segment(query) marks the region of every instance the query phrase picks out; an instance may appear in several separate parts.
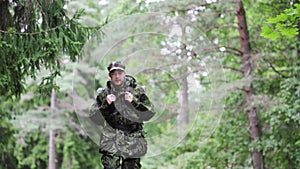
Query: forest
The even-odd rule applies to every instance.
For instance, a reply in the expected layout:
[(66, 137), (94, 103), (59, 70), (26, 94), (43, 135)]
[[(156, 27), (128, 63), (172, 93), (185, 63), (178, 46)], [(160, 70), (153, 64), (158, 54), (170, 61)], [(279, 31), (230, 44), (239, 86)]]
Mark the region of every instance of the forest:
[(140, 159), (143, 169), (296, 169), (300, 167), (300, 0), (294, 0), (0, 0), (0, 124), (0, 169), (102, 169), (101, 158), (99, 151), (99, 127), (89, 120), (89, 111), (99, 88), (105, 87), (109, 79), (107, 67), (110, 62), (118, 60), (126, 64), (126, 73), (135, 77), (139, 84), (143, 86), (154, 107), (156, 115), (144, 124), (148, 146), (147, 154)]

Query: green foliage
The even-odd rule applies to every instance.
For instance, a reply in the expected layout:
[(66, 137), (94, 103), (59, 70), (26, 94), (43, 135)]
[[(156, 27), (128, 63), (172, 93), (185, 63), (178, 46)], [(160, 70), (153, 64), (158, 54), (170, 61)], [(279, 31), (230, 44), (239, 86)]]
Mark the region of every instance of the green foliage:
[[(44, 1), (16, 1), (12, 2), (8, 1), (8, 6), (2, 5), (0, 9), (8, 13), (1, 18), (0, 43), (1, 50), (0, 87), (1, 98), (0, 115), (0, 135), (1, 139), (0, 144), (1, 151), (0, 158), (1, 168), (20, 168), (24, 169), (28, 168), (47, 168), (48, 164), (49, 148), (49, 140), (48, 136), (49, 126), (49, 112), (50, 99), (49, 95), (53, 88), (58, 89), (60, 87), (70, 89), (71, 84), (66, 84), (56, 83), (58, 76), (65, 75), (63, 71), (65, 61), (77, 61), (80, 57), (81, 49), (88, 38), (99, 29), (99, 25), (92, 27), (85, 27), (80, 22), (81, 17), (85, 14), (83, 10), (79, 10), (71, 15), (65, 8), (65, 0), (53, 1)], [(74, 119), (68, 119), (70, 110), (65, 110), (70, 107), (59, 108), (54, 125), (57, 134), (56, 145), (56, 157), (58, 166), (77, 168), (99, 168), (99, 158), (92, 158), (99, 155), (97, 145), (95, 144), (84, 135), (72, 126), (67, 126), (71, 120), (73, 125), (77, 124)], [(57, 92), (58, 98), (64, 99), (68, 101), (64, 93)], [(41, 97), (32, 93), (38, 91), (46, 97)], [(100, 37), (103, 35), (100, 31), (95, 36)], [(22, 8), (26, 11), (17, 11)], [(38, 86), (36, 81), (40, 80)], [(22, 96), (17, 99), (14, 97)], [(37, 80), (32, 83), (32, 80)]]
[(39, 130), (35, 130), (19, 138), (18, 142), (17, 142), (15, 151), (15, 155), (18, 160), (18, 167), (16, 168), (26, 168), (30, 169), (47, 168), (48, 164), (48, 137)]
[(299, 32), (300, 31), (298, 26), (300, 17), (300, 4), (295, 4), (294, 7), (287, 9), (282, 13), (274, 17), (269, 18), (265, 26), (262, 27), (262, 31), (261, 36), (274, 40), (278, 39), (281, 36), (288, 38), (295, 38), (296, 36)]
[[(284, 106), (284, 110), (276, 111), (268, 109), (277, 103), (269, 103), (264, 100), (260, 100), (260, 95), (265, 96), (275, 102), (279, 98), (291, 98), (293, 92), (297, 93), (298, 89), (298, 85), (295, 78), (286, 81), (283, 77), (295, 77), (299, 65), (296, 63), (290, 63), (289, 60), (299, 60), (295, 54), (297, 40), (293, 39), (283, 38), (271, 44), (267, 41), (259, 37), (259, 31), (263, 22), (264, 17), (272, 16), (282, 9), (285, 9), (289, 4), (282, 0), (277, 6), (276, 10), (268, 4), (272, 1), (269, 0), (264, 2), (260, 1), (256, 3), (252, 1), (245, 1), (250, 33), (251, 45), (253, 53), (253, 65), (255, 69), (253, 80), (249, 82), (253, 84), (255, 90), (254, 103), (259, 109), (259, 116), (262, 117), (261, 122), (263, 126), (263, 139), (251, 143), (249, 135), (249, 128), (246, 109), (245, 109), (244, 96), (239, 92), (230, 93), (225, 102), (227, 108), (217, 129), (205, 142), (199, 142), (203, 137), (203, 123), (209, 123), (207, 121), (197, 123), (194, 130), (190, 132), (186, 140), (173, 150), (164, 154), (162, 158), (157, 160), (158, 166), (162, 165), (167, 168), (252, 168), (252, 162), (251, 151), (255, 148), (264, 152), (265, 161), (266, 167), (275, 168), (294, 168), (298, 165), (299, 139), (296, 133), (298, 132), (298, 123), (299, 101), (296, 99), (283, 103), (278, 106), (278, 108)], [(225, 18), (205, 18), (205, 20), (218, 20), (218, 24), (208, 25), (215, 28), (205, 34), (211, 39), (217, 38), (220, 46), (234, 47), (239, 45), (239, 40), (235, 31), (228, 29), (218, 29), (219, 27), (231, 25), (235, 16), (225, 13)], [(222, 60), (224, 65), (233, 68), (240, 69), (241, 65), (239, 55), (236, 51), (231, 51), (232, 48), (227, 48), (228, 54), (224, 54)], [(230, 82), (241, 79), (242, 75), (233, 72), (226, 71), (226, 76)], [(292, 32), (278, 32), (278, 37), (283, 33), (285, 37)], [(277, 128), (281, 128), (280, 134), (276, 133)], [(288, 84), (294, 87), (288, 87), (280, 84)], [(260, 58), (261, 51), (266, 57)], [(275, 123), (270, 125), (270, 118)], [(221, 11), (222, 7), (215, 7)], [(277, 94), (283, 92), (285, 96)], [(272, 125), (277, 127), (271, 130)], [(230, 10), (232, 6), (226, 6)], [(206, 27), (205, 23), (200, 27)], [(291, 35), (295, 38), (295, 32)], [(284, 92), (285, 88), (290, 92)], [(206, 80), (204, 76), (202, 82)], [(278, 112), (282, 112), (279, 117)], [(293, 133), (289, 134), (290, 129)]]
[[(70, 168), (74, 169), (89, 168), (95, 168), (99, 167), (100, 156), (98, 152), (98, 146), (89, 139), (71, 130), (65, 132), (57, 132), (56, 137), (56, 153), (57, 165), (61, 168)], [(27, 168), (34, 169), (47, 168), (48, 164), (48, 156), (49, 150), (48, 145), (49, 145), (47, 132), (45, 133), (39, 130), (34, 130), (26, 135), (22, 136), (16, 145), (15, 150), (15, 156), (18, 161), (18, 167), (13, 168)], [(10, 164), (13, 164), (11, 160)]]
[[(49, 139), (48, 137), (50, 126), (56, 133), (55, 143), (56, 147), (56, 155), (57, 165), (61, 168), (95, 168), (99, 167), (99, 160), (100, 156), (98, 152), (98, 146), (90, 139), (88, 139), (86, 134), (82, 131), (75, 113), (73, 111), (72, 100), (69, 94), (71, 91), (72, 82), (84, 81), (88, 81), (90, 77), (84, 78), (86, 71), (92, 71), (85, 67), (81, 69), (81, 73), (76, 72), (76, 80), (73, 80), (74, 76), (72, 73), (74, 66), (71, 62), (61, 70), (62, 78), (55, 78), (60, 88), (60, 92), (56, 92), (55, 113), (54, 120), (50, 122), (51, 114), (49, 97), (41, 97), (30, 92), (22, 95), (21, 100), (18, 104), (21, 107), (18, 112), (16, 118), (13, 122), (18, 132), (15, 136), (18, 140), (15, 152), (15, 156), (17, 159), (18, 168), (47, 168), (48, 164), (49, 148)], [(36, 81), (32, 81), (28, 84), (30, 91), (35, 91), (37, 87), (36, 85)], [(75, 92), (82, 94), (82, 93), (86, 94), (87, 89), (82, 87), (82, 90), (78, 90)], [(88, 103), (84, 103), (87, 107)]]
[[(47, 4), (48, 1), (44, 1), (32, 3), (26, 2), (22, 3), (18, 2), (11, 2), (6, 10), (8, 11), (9, 16), (12, 15), (12, 17), (18, 18), (16, 10), (14, 14), (7, 9), (14, 5), (19, 7), (14, 9), (24, 8), (27, 10), (32, 10), (32, 13), (23, 16), (30, 23), (24, 23), (18, 20), (13, 23), (3, 23), (2, 29), (0, 33), (0, 47), (6, 49), (0, 51), (1, 58), (0, 79), (0, 94), (11, 97), (14, 95), (18, 96), (24, 91), (25, 79), (29, 76), (35, 78), (39, 70), (44, 69), (50, 70), (50, 74), (41, 81), (40, 86), (45, 88), (41, 88), (41, 92), (46, 92), (43, 94), (49, 94), (49, 88), (53, 88), (53, 79), (60, 75), (61, 62), (67, 54), (73, 62), (79, 58), (81, 49), (87, 39), (97, 28), (93, 28), (83, 27), (78, 21), (84, 10), (80, 10), (71, 17), (67, 16), (67, 12), (64, 8), (65, 2), (64, 0), (60, 0)], [(43, 21), (39, 23), (41, 19)]]
[[(197, 126), (188, 134), (187, 140), (178, 146), (175, 150), (171, 151), (170, 155), (171, 161), (175, 165), (181, 165), (177, 168), (191, 169), (202, 168), (200, 169), (213, 168), (244, 168), (251, 167), (251, 157), (249, 153), (250, 146), (250, 142), (247, 129), (248, 127), (247, 116), (245, 111), (240, 112), (235, 109), (230, 108), (225, 113), (222, 120), (215, 131), (205, 139), (202, 133), (204, 132), (205, 128), (208, 128), (209, 124), (205, 124), (205, 121), (199, 122)], [(226, 106), (231, 107), (236, 106), (240, 106), (245, 103), (241, 102), (243, 96), (240, 92), (236, 92), (229, 95), (226, 100)]]
[[(209, 114), (201, 112), (193, 128), (179, 145), (157, 156), (142, 159), (144, 168), (177, 168), (183, 169), (232, 168), (239, 169), (252, 168), (251, 151), (255, 148), (263, 151), (266, 168), (297, 168), (300, 164), (300, 140), (299, 133), (300, 115), (300, 104), (299, 59), (296, 53), (298, 40), (294, 38), (297, 31), (296, 23), (299, 19), (299, 4), (295, 4), (292, 9), (286, 0), (268, 0), (256, 1), (244, 0), (251, 42), (254, 72), (253, 78), (245, 83), (251, 82), (255, 90), (254, 105), (258, 107), (263, 127), (263, 140), (251, 143), (249, 136), (249, 128), (243, 92), (237, 89), (244, 84), (241, 74), (232, 70), (241, 69), (238, 32), (235, 26), (235, 5), (228, 3), (207, 4), (196, 10), (196, 21), (190, 22), (187, 11), (199, 6), (199, 2), (191, 0), (182, 2), (176, 1), (147, 4), (142, 0), (140, 5), (128, 0), (123, 1), (113, 2), (112, 6), (105, 8), (113, 19), (126, 15), (129, 16), (135, 13), (150, 11), (173, 11), (167, 16), (171, 18), (179, 15), (186, 19), (191, 27), (200, 28), (193, 30), (195, 34), (191, 41), (187, 41), (187, 45), (193, 45), (197, 56), (192, 60), (197, 60), (193, 66), (199, 66), (203, 58), (208, 60), (212, 56), (223, 65), (234, 69), (224, 71), (227, 83), (232, 91), (226, 98), (224, 102), (225, 110), (217, 110), (219, 114), (224, 113), (221, 120), (216, 127), (214, 122), (216, 114)], [(1, 57), (0, 80), (1, 93), (0, 118), (0, 158), (1, 168), (47, 168), (48, 162), (48, 149), (49, 111), (50, 99), (46, 97), (42, 98), (30, 93), (38, 89), (46, 95), (54, 88), (53, 83), (57, 81), (57, 99), (64, 107), (59, 107), (55, 121), (56, 128), (56, 158), (59, 168), (101, 168), (98, 146), (89, 139), (80, 128), (75, 114), (72, 110), (72, 100), (69, 96), (71, 82), (76, 82), (76, 93), (85, 98), (93, 97), (93, 90), (89, 89), (87, 84), (93, 83), (93, 77), (88, 76), (96, 70), (84, 64), (78, 66), (74, 76), (68, 76), (73, 71), (69, 67), (62, 64), (62, 60), (67, 59), (73, 61), (78, 60), (80, 52), (85, 40), (94, 31), (82, 26), (80, 18), (84, 13), (80, 10), (70, 18), (66, 16), (67, 11), (63, 9), (64, 1), (56, 1), (50, 5), (45, 5), (45, 0), (38, 5), (34, 2), (34, 17), (30, 17), (34, 26), (28, 27), (22, 32), (22, 24), (15, 23), (8, 24), (7, 30), (2, 30), (0, 34)], [(175, 71), (153, 73), (153, 76), (143, 74), (137, 77), (141, 83), (147, 85), (149, 94), (157, 97), (153, 98), (163, 106), (157, 108), (163, 120), (157, 123), (150, 123), (145, 125), (147, 136), (159, 140), (161, 135), (177, 129), (175, 116), (169, 117), (170, 113), (175, 113), (178, 106), (177, 92), (179, 87), (172, 76), (181, 72), (176, 69)], [(198, 79), (205, 89), (217, 90), (216, 86), (211, 85), (213, 78), (200, 75)], [(166, 42), (167, 34), (163, 36), (145, 38), (149, 43), (154, 43), (162, 48), (161, 41)], [(28, 80), (28, 76), (41, 80), (42, 87), (36, 88), (36, 83), (31, 86), (27, 83), (26, 90), (22, 88)], [(176, 132), (167, 135), (169, 139), (151, 148), (159, 149), (169, 142), (177, 139)], [(131, 37), (122, 47), (127, 49), (136, 42), (145, 42), (137, 37)], [(153, 28), (137, 24), (129, 30), (135, 33), (137, 28), (148, 31)], [(21, 102), (3, 97), (22, 93)], [(100, 16), (99, 11), (103, 9), (98, 6), (96, 12), (89, 10), (94, 19)], [(199, 39), (200, 35), (206, 36), (207, 40), (212, 42), (215, 40), (219, 43), (209, 43)], [(44, 69), (48, 69), (46, 76), (40, 77), (36, 74)], [(96, 1), (90, 0), (84, 5), (97, 7)], [(260, 37), (261, 26), (263, 30), (261, 35), (274, 40), (272, 43)], [(28, 1), (18, 1), (17, 6), (24, 7)], [(107, 75), (99, 74), (96, 81), (105, 79)], [(218, 50), (222, 45), (227, 49), (220, 55)], [(169, 58), (172, 62), (178, 59), (177, 55)], [(83, 58), (84, 62), (91, 63), (96, 61)], [(225, 87), (214, 98), (224, 94)], [(85, 108), (88, 101), (83, 101), (81, 107)], [(128, 67), (134, 67), (142, 62), (136, 62)], [(265, 17), (269, 18), (266, 24), (262, 27)], [(21, 128), (17, 128), (22, 122), (26, 124)], [(260, 95), (268, 99), (262, 101)], [(214, 71), (210, 70), (208, 75), (212, 75)], [(43, 18), (42, 23), (38, 22), (39, 18)], [(145, 56), (153, 54), (147, 51)], [(211, 107), (208, 103), (203, 107)], [(218, 79), (224, 80), (217, 74)], [(46, 16), (41, 15), (42, 10)], [(137, 44), (137, 48), (143, 45)], [(277, 14), (285, 9), (283, 13)], [(13, 120), (14, 115), (18, 116)], [(214, 130), (209, 131), (213, 126)], [(212, 52), (208, 48), (213, 48)], [(61, 75), (61, 79), (56, 78)], [(233, 83), (243, 83), (237, 85)], [(161, 110), (165, 106), (166, 110)]]
[(267, 26), (263, 26), (262, 29), (262, 34), (260, 34), (264, 37), (269, 38), (273, 40), (275, 40), (279, 37), (279, 33), (273, 30), (271, 27)]
[(62, 134), (56, 139), (61, 143), (56, 145), (61, 148), (58, 153), (62, 158), (63, 160), (61, 166), (61, 168), (70, 168), (74, 169), (91, 168), (99, 168), (100, 166), (100, 157), (101, 157), (99, 153), (98, 146), (93, 142), (85, 136), (82, 136), (77, 134), (73, 132), (70, 132)]
[(300, 130), (299, 126), (300, 122), (300, 103), (300, 83), (298, 79), (294, 78), (290, 78), (283, 81), (280, 86), (280, 91), (278, 94), (278, 100), (277, 98), (278, 105), (271, 110), (264, 114), (264, 118), (266, 123), (266, 133), (263, 139), (263, 148), (266, 160), (266, 166), (272, 168), (276, 167), (279, 168), (297, 168), (300, 164), (299, 152), (300, 152), (299, 142), (300, 138), (299, 134)]
[[(55, 126), (52, 128), (56, 133), (55, 141), (57, 165), (61, 168), (95, 168), (99, 167), (100, 156), (98, 152), (98, 146), (88, 138), (80, 128), (75, 112), (71, 112), (67, 109), (61, 108), (57, 104), (56, 114), (52, 124), (49, 123), (50, 117), (50, 113), (48, 105), (50, 99), (48, 98), (35, 97), (27, 93), (19, 104), (22, 108), (16, 117), (16, 120), (12, 121), (18, 132), (15, 136), (17, 140), (13, 156), (17, 159), (11, 163), (19, 166), (14, 168), (47, 168), (48, 164), (49, 150), (49, 137), (48, 137), (50, 125)], [(64, 93), (57, 93), (57, 98), (65, 101), (69, 101)]]
[(14, 106), (12, 100), (6, 100), (2, 97), (0, 97), (0, 103), (1, 101), (0, 108), (0, 151), (1, 149), (0, 156), (0, 162), (1, 164), (0, 169), (12, 168), (16, 168), (17, 166), (17, 160), (13, 153), (15, 148), (15, 144), (16, 138), (14, 137), (13, 136), (15, 132), (15, 127), (14, 129), (13, 125), (10, 120), (13, 118), (13, 113), (12, 115), (11, 111), (17, 111), (13, 108)]

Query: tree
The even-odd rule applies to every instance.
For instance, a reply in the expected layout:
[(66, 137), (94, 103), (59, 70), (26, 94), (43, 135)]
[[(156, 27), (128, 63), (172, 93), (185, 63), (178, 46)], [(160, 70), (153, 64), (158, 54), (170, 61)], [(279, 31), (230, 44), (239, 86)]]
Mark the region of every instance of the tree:
[[(90, 99), (94, 97), (94, 93), (97, 87), (101, 87), (107, 79), (106, 65), (109, 61), (122, 58), (128, 65), (128, 73), (133, 73), (142, 84), (147, 85), (147, 90), (157, 106), (156, 110), (160, 113), (155, 121), (145, 124), (150, 144), (157, 143), (149, 147), (150, 158), (142, 159), (144, 168), (181, 168), (185, 169), (196, 168), (264, 168), (297, 168), (300, 164), (299, 135), (300, 113), (299, 104), (299, 34), (284, 28), (295, 28), (298, 17), (296, 0), (291, 0), (233, 1), (198, 1), (194, 0), (178, 1), (156, 1), (158, 2), (122, 0), (123, 1), (111, 1), (104, 7), (112, 21), (102, 29), (106, 31), (106, 37), (102, 43), (94, 43), (91, 50), (87, 49), (86, 54), (73, 72), (76, 78), (69, 76), (70, 72), (60, 69), (60, 73), (65, 80), (56, 80), (56, 84), (61, 89), (56, 91), (56, 116), (54, 122), (59, 128), (55, 128), (56, 158), (57, 166), (63, 168), (95, 168), (97, 164), (97, 138), (88, 139), (81, 129), (77, 120), (71, 103), (76, 103), (81, 112), (86, 112)], [(50, 112), (50, 97), (40, 99), (29, 93), (36, 89), (35, 84), (27, 88), (26, 99), (17, 104), (2, 97), (0, 131), (2, 149), (1, 162), (12, 161), (5, 168), (46, 168), (48, 161), (48, 126), (47, 122)], [(187, 132), (186, 139), (173, 146), (178, 138), (176, 116), (181, 103), (177, 91), (185, 90), (181, 105), (189, 105), (189, 114), (191, 121), (199, 111), (192, 129)], [(23, 116), (20, 123), (13, 121), (13, 124), (22, 124), (26, 119), (28, 128), (15, 128), (7, 121), (20, 112)], [(84, 2), (71, 2), (67, 5), (77, 8), (96, 4), (97, 0), (89, 0)], [(260, 36), (266, 25), (272, 29), (267, 35), (277, 34), (279, 36), (271, 41)], [(75, 84), (75, 92), (71, 93), (63, 90), (69, 88), (71, 78)], [(85, 10), (100, 16), (101, 7), (96, 5), (96, 10)], [(193, 90), (196, 86), (187, 75), (193, 75), (194, 81), (202, 86)], [(87, 119), (86, 114), (79, 113), (83, 120)], [(88, 19), (86, 23), (95, 23), (95, 19)], [(285, 34), (292, 32), (293, 36)], [(17, 151), (12, 152), (15, 146)], [(243, 10), (248, 13), (243, 15)]]
[[(223, 62), (223, 68), (225, 68), (227, 78), (226, 80), (227, 84), (231, 90), (240, 90), (243, 92), (235, 92), (227, 97), (232, 97), (225, 100), (225, 105), (226, 111), (220, 127), (216, 133), (212, 136), (207, 146), (200, 146), (201, 150), (198, 151), (192, 148), (197, 147), (197, 143), (189, 142), (191, 146), (185, 145), (182, 146), (177, 155), (181, 155), (184, 151), (187, 154), (194, 153), (193, 155), (199, 153), (198, 157), (188, 156), (192, 159), (203, 159), (198, 166), (211, 166), (219, 168), (232, 167), (251, 167), (249, 160), (252, 150), (257, 151), (258, 160), (253, 158), (254, 164), (257, 168), (263, 167), (258, 162), (262, 162), (262, 153), (265, 153), (262, 146), (265, 144), (265, 140), (261, 139), (260, 130), (264, 129), (263, 132), (269, 131), (262, 127), (269, 124), (262, 120), (259, 126), (259, 115), (264, 120), (265, 111), (269, 110), (269, 101), (275, 96), (271, 94), (279, 91), (278, 85), (283, 79), (279, 77), (293, 72), (285, 70), (286, 66), (282, 67), (278, 65), (284, 65), (282, 55), (294, 61), (295, 57), (292, 51), (294, 48), (294, 42), (285, 41), (286, 46), (281, 43), (271, 44), (264, 39), (259, 37), (263, 16), (267, 16), (272, 15), (289, 5), (290, 2), (284, 1), (277, 1), (276, 10), (267, 1), (254, 3), (249, 1), (245, 1), (247, 6), (248, 13), (247, 17), (249, 22), (248, 29), (250, 39), (242, 50), (236, 48), (240, 43), (240, 37), (236, 23), (235, 9), (232, 9), (239, 3), (227, 3), (223, 2), (209, 3), (201, 3), (192, 1), (183, 5), (178, 2), (171, 5), (166, 2), (155, 6), (157, 8), (164, 6), (164, 10), (180, 11), (182, 15), (189, 13), (195, 13), (199, 15), (197, 20), (198, 26), (205, 30), (207, 37), (216, 42), (215, 45), (204, 45), (199, 42), (195, 50), (198, 55), (196, 58), (202, 59), (203, 55), (214, 55), (214, 52), (223, 52), (220, 58)], [(245, 135), (250, 125), (243, 125), (247, 120), (250, 110), (254, 118), (249, 118), (252, 130), (252, 138), (255, 137), (256, 141), (249, 142)], [(201, 55), (203, 51), (202, 45), (206, 47), (205, 54)], [(268, 154), (264, 154), (267, 159), (274, 157)], [(195, 134), (203, 132), (201, 129), (195, 131)], [(252, 75), (248, 79), (247, 69)], [(251, 53), (251, 57), (244, 55), (244, 53)], [(250, 90), (245, 90), (243, 85), (247, 86)], [(185, 159), (183, 154), (181, 158), (177, 157), (177, 159)], [(285, 71), (278, 71), (278, 69), (284, 68)], [(191, 138), (196, 139), (200, 134)], [(273, 166), (267, 163), (266, 167)], [(291, 63), (286, 63), (294, 68)], [(213, 148), (209, 144), (217, 146)], [(244, 50), (248, 48), (251, 52)], [(248, 37), (244, 37), (245, 42)], [(202, 155), (203, 151), (207, 153)]]
[(30, 76), (34, 78), (39, 70), (44, 69), (51, 70), (51, 73), (40, 82), (41, 92), (50, 95), (51, 88), (53, 88), (53, 79), (60, 74), (60, 64), (67, 54), (73, 62), (79, 58), (81, 49), (87, 39), (97, 27), (91, 28), (85, 27), (77, 21), (83, 13), (83, 9), (76, 12), (73, 16), (69, 16), (64, 7), (66, 5), (64, 0), (55, 1), (49, 0), (36, 1), (26, 0), (5, 0), (0, 2), (1, 13), (0, 34), (0, 44), (1, 48), (6, 49), (0, 52), (1, 57), (0, 82), (0, 95), (9, 97), (18, 96), (25, 90), (24, 85), (26, 77)]
[[(253, 70), (253, 67), (251, 59), (252, 58), (251, 51), (248, 28), (247, 29), (246, 15), (242, 1), (239, 1), (237, 10), (238, 26), (240, 37), (241, 48), (242, 56), (242, 70), (245, 77), (246, 78), (251, 78)], [(257, 107), (254, 106), (253, 102), (253, 98), (254, 92), (253, 85), (250, 81), (250, 83), (245, 85), (244, 87), (246, 103), (246, 109), (248, 114), (250, 133), (250, 137), (252, 142), (257, 142), (261, 141), (262, 134), (262, 130), (260, 121), (258, 115)], [(256, 147), (252, 152), (253, 160), (253, 165), (255, 169), (264, 169), (264, 163), (262, 151), (257, 149)]]
[(54, 128), (53, 127), (54, 124), (53, 123), (55, 115), (55, 109), (56, 93), (54, 89), (52, 89), (50, 108), (51, 114), (50, 121), (49, 138), (49, 166), (48, 164), (49, 169), (54, 169), (56, 168), (56, 164), (55, 160), (56, 158), (55, 143), (55, 136), (56, 132)]
[[(8, 121), (17, 114), (15, 110), (17, 106), (15, 105), (20, 95), (32, 89), (26, 83), (29, 77), (36, 79), (38, 74), (45, 69), (50, 71), (41, 80), (39, 86), (38, 91), (45, 96), (49, 96), (51, 92), (58, 87), (55, 81), (56, 77), (61, 74), (62, 63), (66, 60), (77, 61), (80, 57), (81, 49), (88, 38), (100, 28), (99, 24), (92, 27), (86, 27), (80, 21), (81, 17), (85, 12), (80, 9), (73, 13), (69, 13), (65, 8), (67, 4), (64, 0), (55, 1), (49, 0), (34, 1), (28, 0), (5, 0), (0, 2), (1, 17), (0, 32), (0, 44), (1, 48), (6, 50), (1, 50), (0, 87), (1, 98), (5, 100), (10, 97), (14, 99), (7, 102), (14, 102), (12, 108), (2, 111), (6, 114), (0, 117), (4, 117), (3, 121)], [(15, 166), (10, 168), (14, 168), (25, 166), (32, 168), (39, 166), (38, 168), (45, 168), (47, 162), (44, 158), (44, 152), (40, 152), (42, 146), (45, 146), (45, 138), (42, 131), (38, 130), (16, 139), (29, 139), (28, 143), (33, 147), (36, 152), (32, 152), (31, 156), (23, 158), (28, 152), (22, 149), (14, 155), (18, 159), (16, 161), (12, 158), (6, 166)], [(7, 124), (2, 133), (7, 136), (14, 129)], [(50, 154), (49, 159), (50, 168), (54, 167), (54, 159)], [(51, 145), (49, 149), (53, 151), (58, 144), (50, 141)], [(7, 140), (8, 147), (12, 146), (9, 140), (14, 139), (12, 133)], [(6, 162), (10, 157), (3, 153), (2, 159)], [(42, 137), (35, 136), (42, 132)], [(55, 132), (51, 132), (50, 136), (54, 136)], [(34, 153), (41, 154), (40, 158)], [(97, 37), (103, 35), (98, 32)], [(39, 147), (35, 145), (43, 142)], [(37, 108), (30, 105), (31, 109)], [(43, 124), (38, 127), (43, 128)], [(16, 145), (22, 147), (19, 143)], [(43, 104), (47, 104), (46, 100)], [(35, 103), (39, 101), (34, 100)], [(23, 115), (23, 113), (17, 112)]]
[[(299, 166), (300, 161), (298, 157), (299, 148), (298, 144), (299, 137), (295, 133), (299, 132), (299, 127), (295, 127), (299, 125), (299, 108), (298, 104), (299, 100), (297, 96), (299, 90), (295, 89), (299, 86), (299, 74), (299, 46), (300, 42), (299, 15), (299, 1), (291, 1), (292, 6), (288, 5), (282, 8), (282, 10), (275, 13), (275, 16), (271, 15), (267, 18), (266, 25), (263, 26), (261, 36), (271, 39), (274, 46), (268, 50), (271, 52), (277, 51), (276, 59), (274, 58), (266, 59), (275, 75), (281, 79), (275, 82), (278, 84), (277, 90), (278, 92), (273, 95), (273, 99), (276, 103), (263, 117), (268, 128), (263, 139), (264, 152), (271, 155), (266, 157), (266, 161), (273, 161), (272, 163), (268, 163), (268, 166), (273, 167), (287, 168), (291, 169)], [(278, 50), (279, 45), (288, 46), (283, 50)]]
[[(82, 95), (90, 94), (89, 88), (85, 88), (84, 84), (80, 84), (78, 81), (82, 82), (90, 80), (91, 77), (85, 76), (86, 71), (92, 71), (83, 66), (75, 68), (74, 63), (64, 63), (63, 70), (61, 70), (62, 77), (54, 79), (61, 90), (57, 91), (53, 91), (52, 97), (37, 97), (31, 92), (22, 94), (21, 100), (18, 104), (21, 108), (16, 113), (15, 118), (12, 122), (18, 133), (14, 136), (17, 141), (15, 155), (17, 158), (18, 168), (46, 168), (47, 166), (50, 168), (94, 168), (99, 166), (98, 148), (92, 138), (88, 138), (88, 133), (85, 133), (78, 115), (87, 116), (87, 114), (82, 114), (83, 109), (88, 109), (91, 102), (90, 100), (83, 100)], [(42, 78), (44, 74), (37, 76), (36, 81), (28, 80), (32, 83), (27, 83), (31, 91), (34, 91), (37, 87), (37, 81)], [(75, 105), (77, 100), (83, 101), (79, 107)], [(76, 85), (73, 92), (71, 87), (74, 82)]]

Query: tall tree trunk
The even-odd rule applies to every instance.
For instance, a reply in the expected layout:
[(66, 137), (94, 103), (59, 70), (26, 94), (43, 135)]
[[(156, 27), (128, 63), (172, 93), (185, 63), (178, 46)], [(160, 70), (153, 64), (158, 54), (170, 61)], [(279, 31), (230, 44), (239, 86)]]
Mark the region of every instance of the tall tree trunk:
[(1, 0), (0, 3), (0, 30), (3, 31), (7, 31), (8, 27), (12, 25), (12, 17), (9, 11), (9, 0)]
[[(239, 1), (238, 4), (237, 12), (238, 26), (240, 36), (240, 40), (242, 55), (242, 68), (244, 76), (247, 79), (251, 77), (252, 75), (253, 70), (253, 66), (251, 60), (251, 48), (249, 38), (249, 34), (247, 26), (245, 10), (244, 9), (242, 1)], [(247, 109), (250, 131), (250, 137), (252, 142), (259, 140), (261, 140), (262, 133), (261, 130), (261, 125), (259, 120), (257, 107), (253, 104), (253, 95), (254, 91), (252, 86), (252, 82), (250, 80), (250, 83), (244, 85), (246, 104)], [(252, 153), (253, 164), (255, 169), (264, 169), (264, 161), (262, 152), (260, 150), (254, 149)]]
[[(188, 85), (187, 74), (182, 80), (182, 87), (180, 90), (179, 96), (179, 100), (181, 107), (180, 111), (178, 115), (178, 121), (177, 119), (178, 125), (177, 123), (178, 128), (178, 132), (181, 139), (182, 138), (185, 136), (184, 130), (185, 132), (185, 127), (188, 125), (189, 121), (189, 113), (188, 96)], [(186, 70), (185, 73), (186, 74), (187, 69), (184, 70)]]
[(49, 169), (54, 169), (56, 168), (55, 163), (55, 153), (56, 155), (55, 148), (55, 129), (53, 128), (53, 124), (55, 113), (55, 107), (56, 93), (54, 89), (52, 89), (51, 100), (51, 116), (50, 123), (49, 140)]
[[(183, 60), (182, 61), (183, 71), (182, 75), (184, 75), (180, 81), (180, 85), (182, 86), (179, 90), (178, 96), (179, 100), (180, 106), (179, 112), (177, 118), (178, 134), (180, 137), (181, 138), (185, 137), (186, 126), (188, 125), (189, 121), (189, 114), (188, 95), (188, 78), (187, 80), (188, 74), (188, 64), (185, 64), (186, 60), (184, 59), (188, 57), (187, 54), (186, 44), (182, 43), (182, 46), (180, 47), (182, 52), (181, 53), (179, 59)], [(180, 26), (182, 34), (181, 36), (184, 41), (186, 38), (186, 26), (182, 25)]]

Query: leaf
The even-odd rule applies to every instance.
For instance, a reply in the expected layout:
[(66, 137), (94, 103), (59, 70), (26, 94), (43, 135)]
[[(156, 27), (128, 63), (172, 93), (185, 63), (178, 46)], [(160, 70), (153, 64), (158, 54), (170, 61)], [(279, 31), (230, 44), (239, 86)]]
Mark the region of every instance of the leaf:
[(295, 145), (300, 147), (300, 140), (298, 140), (295, 144)]
[(293, 10), (296, 10), (294, 12), (296, 16), (300, 17), (300, 4), (296, 4), (293, 6), (297, 7)]
[(288, 29), (282, 29), (279, 31), (283, 34), (281, 35), (285, 35), (289, 38), (292, 38), (296, 36), (297, 34), (298, 36), (298, 28), (292, 28)]
[(286, 9), (285, 12), (287, 16), (295, 15), (296, 13), (295, 14), (296, 11), (292, 8), (288, 9)]
[(285, 29), (286, 27), (286, 25), (281, 23), (277, 23), (275, 27), (277, 28), (275, 29), (280, 31), (281, 29)]
[(286, 14), (280, 14), (278, 15), (274, 18), (270, 18), (268, 19), (268, 23), (273, 24), (285, 21), (289, 18), (288, 17)]
[(271, 27), (267, 26), (263, 26), (262, 29), (261, 37), (262, 36), (266, 38), (270, 38), (269, 39), (275, 40), (279, 37), (279, 33), (273, 30)]

